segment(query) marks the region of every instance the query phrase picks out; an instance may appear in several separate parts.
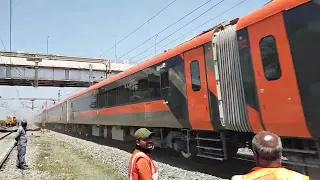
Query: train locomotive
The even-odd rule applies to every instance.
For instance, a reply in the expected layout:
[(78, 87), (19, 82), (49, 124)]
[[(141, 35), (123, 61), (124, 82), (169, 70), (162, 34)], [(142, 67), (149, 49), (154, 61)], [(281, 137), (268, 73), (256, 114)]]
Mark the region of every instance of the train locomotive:
[(12, 127), (17, 125), (17, 120), (15, 116), (6, 116), (4, 122), (3, 121), (4, 126), (8, 127)]
[(318, 72), (320, 68), (320, 0), (274, 0), (243, 17), (222, 23), (206, 31), (181, 44), (135, 66), (76, 93), (47, 109), (37, 116), (41, 122), (45, 121), (47, 126), (88, 135), (102, 136), (123, 141), (132, 140), (134, 131), (140, 127), (146, 127), (155, 132), (154, 141), (157, 148), (172, 148), (186, 158), (197, 156), (224, 161), (236, 156), (238, 149), (244, 147), (251, 147), (250, 143), (255, 133), (266, 130), (281, 136), (284, 149), (285, 163), (306, 167), (319, 167), (320, 144), (320, 77)]

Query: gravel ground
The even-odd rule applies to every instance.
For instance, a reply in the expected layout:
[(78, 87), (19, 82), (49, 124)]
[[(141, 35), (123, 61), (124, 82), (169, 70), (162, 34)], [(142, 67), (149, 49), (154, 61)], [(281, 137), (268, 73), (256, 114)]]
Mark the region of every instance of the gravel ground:
[(32, 136), (32, 132), (28, 132), (27, 135), (29, 136), (29, 140), (27, 145), (26, 162), (28, 164), (29, 168), (28, 170), (23, 171), (17, 168), (16, 167), (16, 163), (17, 151), (16, 147), (15, 147), (7, 160), (6, 164), (5, 162), (5, 167), (2, 168), (0, 172), (0, 179), (3, 180), (11, 180), (15, 179), (20, 180), (43, 180), (52, 179), (48, 173), (41, 172), (36, 169), (36, 160), (38, 153), (38, 148), (37, 144), (34, 143)]
[(88, 180), (121, 180), (125, 178), (117, 173), (112, 165), (107, 165), (100, 161), (94, 159), (87, 153), (78, 149), (72, 148), (69, 143), (61, 141), (47, 134), (41, 134), (41, 137), (37, 138), (36, 142), (42, 145), (39, 150), (40, 154), (37, 158), (37, 168), (42, 171), (49, 172), (51, 176), (55, 179), (63, 180), (67, 179)]
[[(97, 159), (107, 164), (113, 165), (117, 170), (120, 175), (127, 177), (128, 166), (129, 162), (130, 153), (116, 148), (105, 146), (88, 141), (69, 136), (60, 133), (50, 132), (53, 136), (61, 141), (70, 144), (73, 148), (82, 150), (86, 152), (91, 155), (94, 159)], [(159, 169), (160, 179), (163, 180), (183, 179), (194, 180), (204, 179), (209, 180), (222, 179), (217, 177), (202, 173), (184, 170), (170, 165), (155, 161), (155, 163)]]
[(100, 161), (94, 159), (87, 153), (80, 150), (82, 149), (74, 149), (74, 147), (70, 146), (69, 141), (59, 141), (56, 136), (52, 137), (54, 133), (41, 134), (40, 132), (28, 132), (28, 140), (26, 158), (26, 162), (29, 167), (27, 170), (21, 170), (16, 167), (16, 160), (17, 152), (16, 147), (14, 148), (6, 162), (4, 167), (0, 170), (0, 180), (11, 180), (15, 179), (20, 180), (61, 180), (70, 179), (89, 180), (94, 179), (105, 180), (116, 180), (125, 179), (125, 177), (117, 173), (114, 169), (112, 165), (109, 166)]
[[(110, 147), (98, 144), (93, 142), (80, 139), (52, 131), (44, 134), (37, 132), (28, 132), (29, 140), (27, 150), (26, 159), (30, 169), (25, 171), (18, 170), (15, 166), (16, 160), (16, 148), (12, 152), (6, 166), (2, 172), (0, 172), (0, 179), (21, 179), (25, 180), (32, 179), (42, 179), (40, 180), (49, 179), (56, 179), (56, 177), (52, 177), (49, 172), (45, 172), (37, 170), (37, 166), (39, 169), (39, 164), (37, 164), (37, 157), (41, 155), (40, 152), (39, 141), (35, 140), (36, 136), (30, 136), (31, 133), (42, 136), (42, 138), (47, 136), (47, 139), (52, 139), (61, 142), (69, 148), (83, 152), (87, 155), (93, 159), (111, 166), (116, 169), (117, 174), (125, 178), (127, 177), (128, 166), (129, 162), (129, 158), (131, 154), (127, 152), (114, 147)], [(174, 180), (179, 179), (198, 180), (200, 179), (207, 180), (224, 179), (199, 172), (194, 171), (186, 170), (163, 163), (162, 162), (154, 161), (158, 168), (161, 180)]]

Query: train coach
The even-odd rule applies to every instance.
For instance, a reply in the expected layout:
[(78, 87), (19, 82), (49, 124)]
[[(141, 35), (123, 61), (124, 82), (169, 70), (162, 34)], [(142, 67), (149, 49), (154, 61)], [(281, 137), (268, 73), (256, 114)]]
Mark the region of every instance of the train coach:
[(270, 131), (280, 136), (283, 140), (285, 163), (308, 167), (319, 167), (320, 109), (320, 60), (320, 0), (274, 0), (246, 16), (222, 23), (177, 46), (133, 67), (74, 94), (39, 114), (40, 121), (46, 121), (47, 126), (51, 126), (59, 129), (64, 128), (76, 133), (105, 137), (124, 141), (132, 140), (134, 131), (140, 127), (147, 127), (155, 132), (155, 145), (160, 148), (171, 148), (179, 152), (186, 158), (197, 156), (219, 160), (227, 160), (235, 156), (239, 148), (250, 147), (250, 143), (255, 133), (264, 130)]

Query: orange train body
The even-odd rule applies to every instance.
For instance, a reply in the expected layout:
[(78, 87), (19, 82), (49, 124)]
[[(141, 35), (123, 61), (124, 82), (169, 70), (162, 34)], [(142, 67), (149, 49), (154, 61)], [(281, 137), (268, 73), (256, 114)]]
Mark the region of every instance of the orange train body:
[[(318, 0), (273, 0), (257, 10), (243, 17), (218, 25), (179, 45), (133, 67), (74, 94), (46, 110), (38, 116), (49, 124), (96, 125), (108, 127), (120, 126), (124, 129), (142, 127), (148, 127), (162, 133), (164, 130), (166, 138), (172, 138), (174, 133), (180, 132), (181, 139), (178, 150), (184, 152), (184, 156), (191, 153), (190, 144), (204, 142), (204, 145), (197, 145), (197, 155), (214, 159), (225, 160), (230, 151), (224, 148), (237, 149), (241, 143), (249, 143), (253, 135), (259, 131), (266, 130), (273, 132), (282, 137), (287, 150), (291, 152), (300, 153), (306, 156), (319, 154), (319, 144), (320, 132), (317, 128), (320, 124), (320, 113), (319, 109), (320, 93), (319, 64), (320, 30), (320, 4)], [(205, 153), (199, 149), (210, 146), (203, 141), (217, 141), (222, 140), (221, 151), (228, 151), (220, 158)], [(237, 145), (233, 144), (226, 139), (237, 141)], [(294, 141), (298, 141), (297, 145), (292, 145)], [(311, 165), (304, 162), (303, 166)], [(308, 151), (302, 150), (308, 147)], [(174, 147), (170, 145), (165, 147)]]

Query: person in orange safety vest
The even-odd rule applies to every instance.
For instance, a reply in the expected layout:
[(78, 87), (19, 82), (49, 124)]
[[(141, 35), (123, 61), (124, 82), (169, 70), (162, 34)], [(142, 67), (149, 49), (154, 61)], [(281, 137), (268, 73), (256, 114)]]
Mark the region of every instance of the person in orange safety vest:
[(152, 135), (153, 137), (154, 133), (145, 128), (140, 128), (135, 132), (134, 136), (136, 140), (136, 147), (132, 154), (130, 158), (128, 173), (128, 179), (131, 180), (159, 180), (158, 170), (154, 163), (153, 162), (150, 154), (154, 147), (152, 140)]
[(256, 179), (263, 180), (270, 180), (268, 179), (277, 180), (284, 179), (305, 180), (309, 180), (309, 177), (301, 174), (297, 172), (287, 169), (281, 166), (281, 161), (282, 153), (283, 149), (282, 144), (280, 137), (270, 132), (266, 131), (262, 131), (255, 135), (252, 141), (252, 145), (254, 156), (255, 162), (256, 160), (257, 167), (253, 168), (250, 172), (244, 175), (236, 175), (232, 177), (232, 180), (252, 180)]

